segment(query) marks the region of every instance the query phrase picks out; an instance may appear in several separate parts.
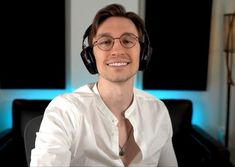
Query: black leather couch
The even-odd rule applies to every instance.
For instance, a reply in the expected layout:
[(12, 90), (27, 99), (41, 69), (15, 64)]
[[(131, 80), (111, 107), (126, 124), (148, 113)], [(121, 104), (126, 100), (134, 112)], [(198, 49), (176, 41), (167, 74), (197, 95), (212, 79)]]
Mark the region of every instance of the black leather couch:
[(230, 162), (230, 154), (228, 150), (224, 146), (218, 142), (207, 133), (197, 126), (192, 124), (192, 113), (193, 115), (192, 106), (192, 102), (189, 100), (171, 100), (167, 99), (163, 100), (169, 111), (172, 122), (173, 130), (173, 144), (178, 162), (179, 167), (230, 167), (234, 166)]
[[(219, 143), (200, 128), (192, 124), (192, 103), (190, 100), (178, 99), (164, 99), (163, 101), (166, 105), (169, 111), (172, 122), (173, 128), (173, 144), (178, 162), (179, 166), (180, 167), (233, 167), (229, 160), (230, 155), (228, 150), (224, 146)], [(0, 135), (0, 167), (4, 164), (8, 166), (27, 166), (24, 144), (24, 132), (25, 126), (29, 120), (44, 113), (44, 110), (50, 101), (51, 100), (31, 100), (17, 99), (13, 101), (12, 110), (13, 126), (11, 130), (7, 130)]]
[(13, 124), (11, 129), (6, 130), (0, 134), (0, 166), (15, 166), (27, 167), (26, 154), (25, 155), (24, 140), (24, 129), (29, 120), (30, 120), (35, 117), (43, 114), (46, 107), (49, 104), (50, 100), (32, 100), (20, 99), (16, 99), (13, 101), (12, 108), (12, 120)]

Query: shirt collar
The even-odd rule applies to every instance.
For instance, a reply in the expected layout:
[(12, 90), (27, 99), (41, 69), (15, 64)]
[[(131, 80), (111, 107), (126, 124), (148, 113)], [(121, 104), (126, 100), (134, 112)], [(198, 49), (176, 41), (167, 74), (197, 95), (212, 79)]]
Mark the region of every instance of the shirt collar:
[(104, 114), (105, 117), (114, 124), (116, 125), (118, 124), (118, 120), (117, 119), (114, 115), (108, 108), (103, 101), (100, 95), (97, 87), (97, 83), (95, 83), (92, 89), (92, 90), (94, 93), (96, 97), (96, 101), (98, 109), (100, 110), (102, 114)]
[[(105, 114), (111, 121), (113, 123), (116, 125), (117, 125), (118, 121), (116, 117), (114, 115), (108, 108), (103, 101), (100, 95), (97, 87), (97, 83), (96, 82), (92, 88), (92, 90), (96, 96), (97, 104), (97, 106), (103, 114)], [(125, 112), (124, 117), (125, 115), (125, 118), (129, 119), (129, 118), (134, 111), (136, 106), (136, 99), (134, 94), (132, 103)]]

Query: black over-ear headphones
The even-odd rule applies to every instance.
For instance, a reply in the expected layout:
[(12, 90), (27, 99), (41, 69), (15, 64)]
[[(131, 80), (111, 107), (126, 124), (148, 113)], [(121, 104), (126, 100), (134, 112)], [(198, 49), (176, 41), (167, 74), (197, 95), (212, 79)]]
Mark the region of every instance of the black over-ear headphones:
[[(82, 51), (80, 54), (85, 65), (88, 70), (91, 74), (97, 74), (98, 72), (97, 68), (96, 63), (95, 57), (93, 53), (93, 49), (92, 46), (86, 46), (85, 43), (84, 44), (86, 38), (88, 37), (91, 30), (91, 25), (90, 25), (85, 32), (83, 36), (82, 47)], [(152, 48), (150, 45), (150, 41), (146, 30), (144, 28), (143, 32), (143, 36), (142, 39), (140, 43), (141, 47), (140, 57), (140, 61), (139, 70), (142, 71), (146, 69), (152, 54)]]

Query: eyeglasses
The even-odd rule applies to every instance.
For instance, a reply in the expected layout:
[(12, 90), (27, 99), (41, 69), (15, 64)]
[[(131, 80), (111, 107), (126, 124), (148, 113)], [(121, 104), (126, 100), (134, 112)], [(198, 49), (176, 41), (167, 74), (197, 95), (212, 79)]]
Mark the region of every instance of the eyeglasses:
[(98, 48), (104, 51), (108, 51), (112, 49), (113, 45), (114, 45), (115, 39), (119, 39), (121, 45), (125, 48), (131, 48), (136, 45), (136, 44), (139, 40), (139, 39), (136, 35), (132, 34), (124, 34), (122, 35), (118, 38), (114, 38), (110, 36), (106, 35), (101, 37), (93, 43), (93, 46), (98, 46)]

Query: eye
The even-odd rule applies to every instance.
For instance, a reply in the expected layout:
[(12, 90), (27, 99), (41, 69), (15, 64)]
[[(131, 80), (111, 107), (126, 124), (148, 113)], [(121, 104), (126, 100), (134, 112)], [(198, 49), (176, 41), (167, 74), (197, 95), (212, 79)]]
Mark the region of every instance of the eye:
[(127, 46), (131, 46), (135, 45), (136, 41), (137, 42), (135, 37), (133, 37), (129, 35), (126, 35), (121, 38), (121, 43), (122, 41), (123, 45)]
[(98, 45), (111, 45), (113, 41), (112, 38), (108, 37), (101, 37), (97, 42)]
[(134, 43), (129, 39), (123, 39), (122, 42), (124, 44)]

